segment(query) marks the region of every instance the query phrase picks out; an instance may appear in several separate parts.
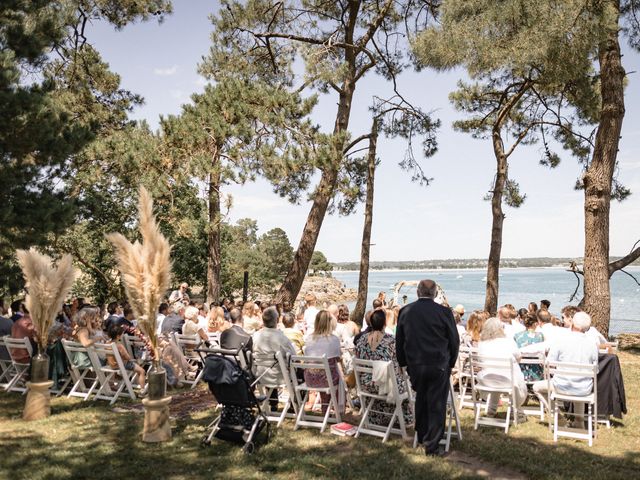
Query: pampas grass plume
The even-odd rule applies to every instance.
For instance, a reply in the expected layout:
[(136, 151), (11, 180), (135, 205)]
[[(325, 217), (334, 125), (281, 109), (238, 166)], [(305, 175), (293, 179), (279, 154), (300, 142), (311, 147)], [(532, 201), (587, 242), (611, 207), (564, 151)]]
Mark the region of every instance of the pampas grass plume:
[(28, 293), (25, 302), (35, 328), (41, 352), (45, 352), (48, 333), (53, 323), (73, 285), (78, 273), (73, 266), (71, 255), (64, 255), (55, 267), (50, 257), (42, 254), (32, 248), (28, 250), (17, 250), (18, 261), (23, 272)]

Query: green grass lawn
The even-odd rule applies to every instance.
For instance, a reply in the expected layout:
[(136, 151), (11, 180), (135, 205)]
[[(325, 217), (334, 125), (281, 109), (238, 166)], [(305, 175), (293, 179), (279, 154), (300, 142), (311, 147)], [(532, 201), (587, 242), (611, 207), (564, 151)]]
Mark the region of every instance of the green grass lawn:
[[(253, 479), (361, 478), (365, 479), (412, 478), (477, 478), (476, 474), (454, 458), (446, 460), (426, 458), (421, 449), (414, 450), (397, 440), (382, 444), (379, 439), (364, 437), (359, 439), (343, 438), (311, 429), (293, 430), (291, 420), (275, 432), (270, 443), (251, 456), (245, 456), (237, 446), (216, 440), (207, 448), (200, 447), (200, 440), (211, 417), (210, 410), (194, 412), (175, 418), (172, 441), (161, 444), (145, 444), (141, 442), (143, 413), (125, 408), (115, 411), (105, 402), (85, 402), (75, 399), (57, 398), (52, 400), (52, 416), (45, 420), (28, 423), (20, 420), (25, 397), (18, 394), (0, 393), (0, 479), (113, 478), (149, 478), (194, 479), (198, 478)], [(586, 442), (562, 438), (556, 445), (546, 425), (530, 419), (526, 424), (510, 429), (508, 436), (498, 429), (485, 427), (474, 433), (470, 409), (463, 410), (463, 442), (453, 442), (452, 449), (518, 472), (529, 478), (640, 479), (640, 356), (621, 352), (629, 413), (622, 424), (615, 425), (609, 430), (602, 427), (593, 447), (589, 448)], [(129, 403), (122, 401), (117, 405), (126, 407)]]

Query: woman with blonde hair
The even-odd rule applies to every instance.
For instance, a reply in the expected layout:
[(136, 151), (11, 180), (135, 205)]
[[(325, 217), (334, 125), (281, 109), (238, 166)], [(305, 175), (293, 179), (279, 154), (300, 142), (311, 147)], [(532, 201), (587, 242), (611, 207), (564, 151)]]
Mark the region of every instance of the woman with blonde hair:
[(485, 321), (491, 316), (487, 311), (474, 310), (467, 320), (466, 331), (462, 338), (462, 342), (465, 346), (472, 347), (477, 347), (479, 342), (482, 329)]
[[(309, 335), (305, 341), (304, 354), (307, 356), (320, 357), (325, 356), (328, 360), (333, 384), (336, 389), (336, 394), (340, 378), (340, 374), (338, 368), (338, 364), (341, 359), (341, 349), (340, 340), (332, 332), (334, 331), (336, 322), (333, 316), (326, 310), (320, 310), (315, 317), (314, 328), (313, 333)], [(305, 381), (308, 386), (321, 388), (329, 386), (324, 370), (309, 370), (304, 370)], [(326, 393), (320, 393), (322, 404), (322, 412), (324, 413), (329, 404), (330, 394)]]
[[(83, 347), (88, 348), (95, 344), (96, 340), (93, 338), (95, 334), (93, 327), (94, 323), (99, 319), (100, 312), (98, 308), (90, 307), (84, 307), (76, 312), (73, 319), (75, 324), (73, 332), (74, 340), (80, 343)], [(87, 368), (92, 366), (87, 352), (73, 352), (72, 357), (72, 361), (74, 365), (80, 368)]]
[(228, 329), (231, 326), (229, 322), (225, 317), (225, 310), (221, 307), (214, 307), (210, 309), (207, 317), (208, 323), (208, 333), (218, 333)]
[(182, 328), (182, 333), (185, 335), (198, 335), (204, 342), (208, 342), (208, 337), (205, 331), (198, 324), (198, 319), (199, 311), (197, 307), (190, 306), (185, 309), (185, 322)]
[(260, 316), (258, 316), (256, 310), (260, 311), (260, 307), (253, 302), (249, 301), (243, 305), (242, 310), (244, 329), (248, 334), (252, 334), (263, 326), (262, 320)]

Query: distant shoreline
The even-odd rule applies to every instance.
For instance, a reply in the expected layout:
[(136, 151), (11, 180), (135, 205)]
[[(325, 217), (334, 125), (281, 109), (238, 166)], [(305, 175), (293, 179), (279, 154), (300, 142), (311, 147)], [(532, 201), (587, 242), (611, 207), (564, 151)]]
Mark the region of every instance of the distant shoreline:
[[(486, 267), (475, 267), (439, 268), (428, 268), (409, 268), (405, 269), (399, 268), (370, 268), (369, 271), (396, 273), (401, 272), (446, 272), (467, 271), (465, 272), (474, 271), (486, 271)], [(557, 269), (567, 270), (567, 267), (561, 266), (548, 266), (544, 267), (500, 267), (500, 270), (515, 270), (534, 269), (538, 270)], [(351, 269), (347, 270), (335, 269), (330, 273), (357, 273), (360, 271)]]

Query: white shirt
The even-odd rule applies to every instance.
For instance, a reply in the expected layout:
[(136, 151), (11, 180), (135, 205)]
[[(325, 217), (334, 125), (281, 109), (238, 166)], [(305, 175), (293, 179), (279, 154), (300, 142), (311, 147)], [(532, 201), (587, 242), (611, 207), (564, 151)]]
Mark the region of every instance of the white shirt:
[(525, 327), (517, 321), (512, 321), (509, 323), (502, 323), (506, 338), (513, 339), (516, 334), (520, 332), (525, 330)]
[[(478, 342), (478, 354), (484, 356), (502, 358), (513, 358), (515, 361), (513, 365), (513, 376), (514, 382), (520, 389), (524, 388), (526, 391), (526, 386), (524, 376), (518, 363), (520, 357), (520, 353), (516, 343), (512, 338), (496, 338), (492, 340), (482, 341)], [(486, 386), (502, 387), (509, 383), (509, 374), (508, 370), (489, 368), (482, 370), (478, 375), (479, 380)]]
[[(288, 353), (295, 356), (296, 352), (291, 342), (282, 331), (276, 328), (263, 328), (254, 333), (253, 338), (252, 352), (262, 354), (274, 354), (280, 350), (284, 356)], [(283, 383), (283, 378), (280, 366), (276, 363), (272, 368), (268, 369), (260, 381), (263, 384), (279, 384)], [(261, 367), (256, 369), (255, 373), (258, 377), (267, 370), (267, 367)]]
[(304, 354), (307, 356), (315, 356), (319, 357), (326, 355), (327, 359), (341, 357), (341, 349), (340, 340), (334, 335), (315, 337), (312, 335), (308, 335), (305, 340)]
[(314, 329), (315, 319), (319, 310), (314, 306), (310, 306), (305, 310), (304, 314), (304, 318), (306, 325), (307, 331), (306, 329), (307, 334), (313, 333)]
[(585, 332), (586, 336), (592, 339), (597, 346), (598, 346), (607, 342), (606, 338), (595, 328), (591, 326), (587, 332)]
[(545, 323), (540, 327), (539, 331), (543, 333), (544, 338), (544, 342), (548, 345), (552, 345), (558, 342), (565, 341), (570, 333), (570, 329), (564, 327), (556, 326), (550, 323)]
[[(597, 362), (598, 358), (598, 349), (592, 338), (588, 337), (585, 333), (570, 331), (568, 336), (562, 341), (555, 343), (551, 348), (547, 357), (550, 362), (564, 362), (584, 364), (593, 364)], [(563, 394), (581, 396), (590, 394), (593, 387), (593, 383), (592, 378), (586, 377), (563, 377), (555, 375), (552, 380), (554, 387)]]
[(167, 317), (163, 314), (158, 314), (156, 318), (156, 322), (157, 328), (156, 332), (158, 336), (159, 335), (161, 334), (162, 322), (163, 322), (165, 317)]
[(208, 321), (207, 317), (200, 315), (198, 315), (198, 321), (197, 323), (199, 328), (203, 330), (205, 331), (203, 332), (208, 332)]

